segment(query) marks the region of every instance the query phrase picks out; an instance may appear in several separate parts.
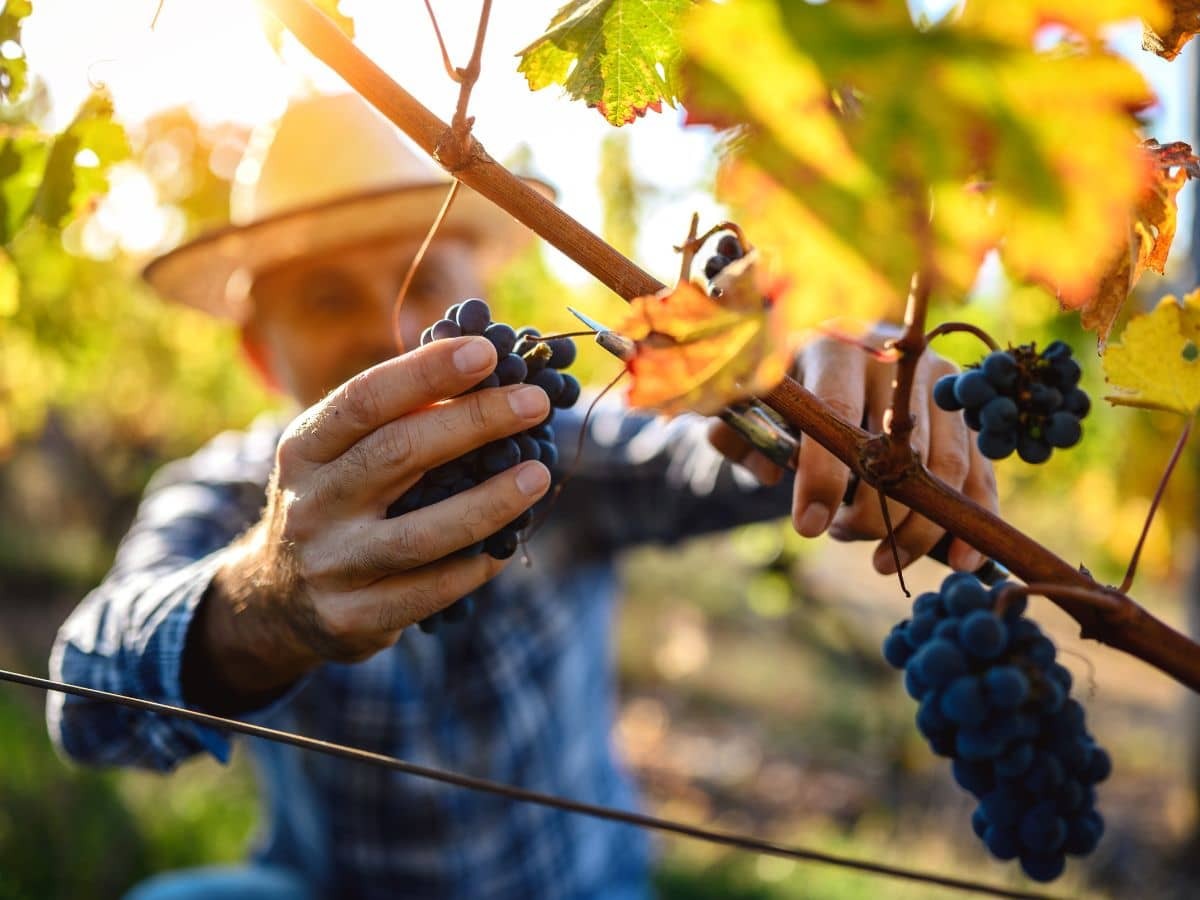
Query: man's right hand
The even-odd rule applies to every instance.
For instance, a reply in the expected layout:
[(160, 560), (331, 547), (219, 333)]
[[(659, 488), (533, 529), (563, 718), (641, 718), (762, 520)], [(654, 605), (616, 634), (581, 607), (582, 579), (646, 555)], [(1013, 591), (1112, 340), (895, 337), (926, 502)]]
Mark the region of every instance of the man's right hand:
[(461, 558), (451, 555), (497, 531), (538, 500), (549, 487), (549, 471), (539, 462), (525, 462), (445, 501), (390, 519), (385, 510), (427, 471), (488, 442), (537, 425), (550, 412), (546, 393), (535, 386), (516, 385), (461, 394), (489, 374), (497, 358), (490, 342), (478, 336), (433, 342), (358, 374), (294, 420), (281, 438), (262, 520), (231, 548), (198, 610), (185, 650), (184, 692), (189, 701), (208, 707), (252, 708), (324, 660), (353, 661), (364, 659), (395, 642), (403, 629), (468, 595), (507, 565), (484, 554)]

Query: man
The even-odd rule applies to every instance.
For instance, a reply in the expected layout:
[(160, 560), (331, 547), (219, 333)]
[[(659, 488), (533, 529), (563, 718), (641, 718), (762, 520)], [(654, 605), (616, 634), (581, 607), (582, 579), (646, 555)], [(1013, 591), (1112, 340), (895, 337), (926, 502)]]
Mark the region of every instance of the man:
[[(148, 276), (165, 294), (238, 321), (247, 355), (262, 375), (305, 407), (284, 429), (262, 422), (243, 435), (226, 435), (155, 476), (110, 574), (63, 625), (52, 655), (52, 674), (65, 680), (248, 719), (417, 762), (610, 806), (634, 806), (634, 789), (611, 748), (613, 678), (609, 641), (618, 550), (643, 541), (665, 541), (788, 513), (807, 536), (883, 537), (878, 503), (867, 489), (834, 516), (848, 480), (846, 469), (812, 442), (803, 442), (795, 485), (719, 428), (713, 441), (771, 483), (763, 487), (708, 446), (706, 421), (690, 415), (667, 422), (624, 412), (616, 402), (600, 404), (587, 431), (581, 465), (532, 545), (533, 567), (449, 555), (499, 528), (546, 494), (550, 472), (529, 461), (447, 501), (391, 519), (384, 511), (425, 470), (543, 419), (549, 407), (541, 391), (515, 385), (458, 396), (491, 369), (495, 353), (482, 338), (445, 339), (396, 357), (390, 318), (398, 284), (445, 189), (375, 113), (351, 95), (294, 103), (269, 142), (256, 142), (239, 176), (238, 225), (178, 249), (148, 268)], [(646, 897), (648, 838), (637, 829), (500, 799), (256, 740), (249, 742), (265, 789), (267, 832), (251, 866), (174, 876), (142, 886), (136, 897)], [(52, 694), (47, 720), (60, 748), (79, 761), (169, 769), (199, 751), (227, 760), (230, 735), (195, 724)], [(421, 266), (400, 312), (406, 346), (451, 303), (482, 293), (479, 263), (515, 241), (515, 224), (466, 190)], [(801, 359), (803, 381), (847, 418), (879, 420), (888, 402), (891, 374), (855, 349), (824, 341)], [(915, 396), (922, 451), (937, 474), (983, 503), (995, 504), (991, 475), (956, 418), (933, 413), (928, 388), (950, 366), (934, 356), (923, 363)], [(472, 618), (430, 637), (409, 626), (472, 591), (481, 599)], [(941, 530), (897, 507), (893, 520), (906, 558), (923, 554)], [(583, 414), (560, 412), (554, 423), (562, 448), (575, 448)], [(979, 555), (959, 543), (951, 554), (958, 568), (977, 566)], [(880, 544), (875, 567), (890, 570), (890, 553)]]

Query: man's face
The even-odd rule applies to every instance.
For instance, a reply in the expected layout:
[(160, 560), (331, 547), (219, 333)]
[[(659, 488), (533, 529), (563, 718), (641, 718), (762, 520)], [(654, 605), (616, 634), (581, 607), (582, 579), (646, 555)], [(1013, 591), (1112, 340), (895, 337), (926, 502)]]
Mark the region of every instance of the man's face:
[[(397, 354), (393, 330), (394, 301), (417, 248), (417, 241), (402, 240), (343, 250), (299, 259), (257, 277), (253, 289), (253, 313), (244, 327), (246, 341), (277, 383), (303, 405), (310, 405), (355, 374)], [(405, 350), (417, 346), (421, 331), (439, 318), (450, 305), (482, 292), (473, 250), (465, 241), (440, 237), (429, 249), (413, 277), (399, 314)]]

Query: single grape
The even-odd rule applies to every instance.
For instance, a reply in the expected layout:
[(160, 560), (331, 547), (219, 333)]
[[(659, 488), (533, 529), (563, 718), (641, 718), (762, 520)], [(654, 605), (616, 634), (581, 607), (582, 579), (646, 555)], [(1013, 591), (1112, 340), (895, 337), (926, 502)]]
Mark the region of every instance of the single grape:
[(976, 438), (976, 443), (980, 451), (985, 457), (995, 460), (1005, 459), (1016, 450), (1018, 441), (1017, 432), (1011, 429), (993, 430), (986, 427), (980, 430)]
[(744, 254), (743, 248), (735, 235), (731, 234), (724, 234), (718, 241), (716, 248), (716, 253), (732, 261), (741, 258)]
[(470, 298), (461, 304), (456, 316), (456, 320), (461, 329), (463, 334), (482, 335), (491, 323), (491, 313), (488, 304), (483, 300), (476, 298)]
[(945, 411), (957, 411), (963, 408), (963, 404), (958, 400), (955, 391), (958, 375), (947, 375), (938, 379), (933, 388), (933, 397), (937, 406)]
[(1044, 428), (1045, 438), (1052, 447), (1063, 448), (1068, 448), (1078, 443), (1082, 436), (1082, 430), (1078, 418), (1070, 412), (1064, 411), (1058, 411), (1049, 416)]
[(962, 406), (971, 409), (978, 409), (997, 396), (996, 390), (983, 373), (977, 369), (964, 372), (957, 377), (954, 388), (955, 397)]
[(434, 340), (441, 340), (455, 338), (462, 335), (462, 331), (459, 325), (455, 322), (448, 319), (443, 319), (436, 322), (431, 328), (431, 335)]
[(493, 322), (485, 328), (483, 334), (493, 345), (496, 349), (498, 359), (502, 359), (514, 349), (517, 339), (515, 331), (508, 324)]
[(1018, 363), (1009, 352), (998, 350), (989, 354), (980, 365), (980, 369), (992, 385), (999, 390), (1006, 390), (1015, 385), (1020, 372)]
[(561, 375), (563, 382), (563, 387), (554, 403), (555, 407), (564, 409), (573, 407), (580, 397), (581, 389), (580, 383), (574, 376), (565, 373)]
[(548, 342), (552, 352), (548, 365), (554, 369), (566, 369), (574, 363), (577, 351), (574, 341), (569, 338), (558, 338)]
[(705, 277), (710, 281), (716, 277), (732, 260), (720, 254), (715, 254), (706, 261), (704, 268)]

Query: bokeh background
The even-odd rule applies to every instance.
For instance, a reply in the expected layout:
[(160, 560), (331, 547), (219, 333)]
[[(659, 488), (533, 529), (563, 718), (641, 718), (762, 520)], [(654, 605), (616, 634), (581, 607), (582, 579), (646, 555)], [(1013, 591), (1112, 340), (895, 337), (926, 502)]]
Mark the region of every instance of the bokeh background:
[[(160, 464), (278, 404), (244, 369), (233, 336), (198, 314), (165, 306), (138, 283), (136, 272), (152, 254), (226, 220), (229, 184), (252, 123), (272, 116), (295, 91), (338, 89), (337, 80), (241, 2), (166, 1), (142, 0), (113, 3), (35, 0), (19, 44), (0, 43), (0, 57), (26, 56), (31, 86), (19, 101), (0, 104), (0, 127), (60, 131), (98, 86), (109, 91), (131, 155), (110, 173), (110, 190), (55, 228), (33, 221), (6, 237), (0, 273), (0, 666), (42, 675), (57, 624), (105, 572), (146, 481)], [(990, 861), (969, 829), (970, 803), (911, 723), (915, 708), (877, 648), (907, 606), (896, 582), (869, 569), (869, 547), (801, 540), (782, 522), (670, 547), (645, 547), (626, 559), (620, 633), (621, 708), (617, 735), (656, 813), (828, 851), (1004, 884), (1026, 885), (1014, 866)], [(42, 693), (0, 682), (0, 900), (118, 896), (140, 878), (163, 869), (242, 858), (254, 838), (258, 812), (251, 772), (239, 753), (228, 768), (199, 758), (170, 775), (83, 770), (58, 759), (45, 736)], [(665, 280), (677, 267), (673, 251), (695, 209), (710, 223), (722, 218), (708, 191), (715, 164), (713, 134), (683, 127), (675, 110), (614, 132), (592, 111), (523, 88), (512, 55), (537, 35), (559, 4), (498, 4), (473, 109), (484, 145), (514, 168), (555, 182), (564, 208)], [(1094, 732), (1113, 754), (1116, 772), (1100, 793), (1109, 832), (1093, 857), (1070, 865), (1056, 892), (1073, 896), (1186, 898), (1200, 895), (1200, 736), (1195, 698), (1141, 662), (1079, 638), (1072, 622), (1046, 601), (1034, 601), (1034, 613), (1058, 642)], [(1097, 402), (1082, 447), (1029, 472), (1011, 461), (999, 465), (1003, 507), (1012, 522), (1106, 581), (1119, 582), (1181, 422)], [(664, 898), (854, 898), (951, 896), (950, 891), (665, 839), (657, 882)], [(1192, 447), (1176, 473), (1144, 554), (1133, 594), (1158, 615), (1183, 630), (1200, 624), (1195, 586), (1198, 451)], [(443, 74), (422, 3), (341, 3), (357, 24), (359, 44), (431, 107), (448, 118), (457, 90)], [(535, 246), (503, 273), (488, 298), (506, 320), (565, 329), (567, 301), (609, 319), (621, 305), (556, 253)], [(984, 325), (1002, 341), (1066, 339), (1079, 351), (1093, 398), (1105, 393), (1093, 340), (1044, 293), (1012, 287), (990, 268), (966, 308), (934, 311)], [(1146, 125), (1160, 140), (1195, 140), (1192, 48), (1172, 65), (1139, 55), (1164, 100)], [(1139, 299), (1146, 304), (1196, 284), (1189, 186), (1170, 275), (1142, 280)], [(476, 6), (435, 3), (453, 55), (468, 53)], [(596, 349), (582, 348), (578, 370), (596, 384), (613, 377), (614, 363)], [(921, 562), (908, 575), (913, 593), (936, 585), (946, 570)], [(964, 364), (979, 356), (969, 338), (949, 337), (937, 349)], [(1136, 55), (1136, 33), (1114, 34), (1115, 45)]]

